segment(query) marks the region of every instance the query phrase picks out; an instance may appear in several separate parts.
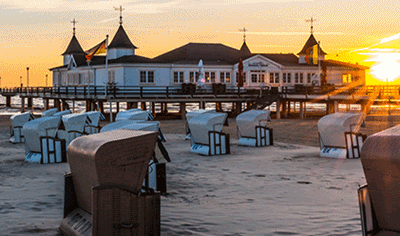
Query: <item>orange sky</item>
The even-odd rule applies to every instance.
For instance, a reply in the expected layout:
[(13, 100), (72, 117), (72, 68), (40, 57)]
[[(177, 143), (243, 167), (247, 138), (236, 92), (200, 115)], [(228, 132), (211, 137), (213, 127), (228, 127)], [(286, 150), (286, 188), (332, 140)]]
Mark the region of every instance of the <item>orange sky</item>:
[(384, 0), (373, 1), (367, 0), (290, 0), (280, 1), (244, 0), (230, 1), (192, 0), (188, 1), (174, 0), (139, 1), (83, 0), (18, 0), (14, 1), (0, 0), (0, 15), (1, 19), (0, 30), (0, 65), (1, 87), (10, 87), (19, 86), (21, 75), (23, 84), (26, 85), (27, 74), (26, 67), (30, 67), (29, 76), (30, 86), (44, 86), (47, 73), (51, 84), (51, 74), (48, 69), (62, 64), (62, 56), (72, 36), (72, 19), (77, 18), (76, 35), (85, 51), (103, 40), (108, 33), (112, 39), (118, 27), (119, 13), (113, 7), (123, 6), (123, 24), (134, 45), (138, 47), (136, 53), (143, 56), (152, 57), (191, 42), (221, 43), (239, 49), (243, 41), (242, 33), (237, 29), (245, 27), (248, 29), (246, 41), (252, 52), (275, 53), (298, 53), (310, 35), (310, 23), (304, 21), (312, 17), (317, 20), (314, 24), (315, 36), (321, 43), (321, 47), (328, 53), (328, 58), (371, 66), (372, 75), (367, 82), (372, 83), (381, 80), (395, 81), (399, 74), (400, 52), (399, 30), (396, 24), (398, 20), (397, 10), (400, 6), (400, 2)]

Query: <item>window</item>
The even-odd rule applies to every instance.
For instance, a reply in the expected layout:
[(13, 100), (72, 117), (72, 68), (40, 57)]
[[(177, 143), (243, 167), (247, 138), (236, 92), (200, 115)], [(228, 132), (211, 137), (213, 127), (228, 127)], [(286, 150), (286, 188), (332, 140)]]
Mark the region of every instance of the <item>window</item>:
[(300, 84), (303, 84), (304, 80), (303, 79), (303, 73), (300, 73)]
[(205, 72), (205, 82), (207, 83), (211, 83), (209, 82), (214, 83), (215, 83), (215, 72)]
[(280, 81), (280, 74), (279, 73), (275, 73), (275, 83), (278, 83), (279, 85)]
[(311, 73), (307, 73), (307, 83), (311, 83), (312, 74)]
[(265, 74), (259, 74), (259, 81), (257, 82), (261, 83), (264, 83), (265, 81)]
[(274, 73), (270, 73), (270, 83), (274, 83)]
[[(246, 84), (247, 80), (246, 76), (246, 72), (243, 72), (243, 83)], [(236, 72), (236, 82), (238, 82), (239, 78), (239, 74), (240, 73)]]
[(257, 74), (251, 74), (251, 82), (253, 83), (257, 83)]
[(190, 81), (188, 82), (193, 83), (197, 83), (199, 76), (199, 72), (193, 72), (193, 71), (189, 73)]
[(146, 83), (150, 84), (154, 83), (154, 71), (140, 71), (140, 83)]
[(115, 83), (115, 71), (111, 70), (109, 70), (108, 73), (108, 82), (111, 83)]
[(69, 73), (68, 75), (67, 73), (68, 81), (68, 85), (78, 85), (79, 81), (79, 74), (75, 73)]
[(66, 80), (66, 74), (64, 73), (62, 73), (62, 84), (65, 85), (66, 85), (67, 81)]
[(184, 81), (184, 72), (180, 71), (175, 71), (174, 74), (174, 83), (183, 83)]
[(79, 74), (79, 84), (86, 84), (86, 83), (85, 79), (84, 74)]
[(220, 83), (229, 83), (231, 82), (230, 77), (230, 72), (220, 72)]
[(283, 75), (282, 79), (282, 83), (290, 83), (291, 81), (290, 82), (291, 78), (290, 79), (291, 75), (290, 73), (284, 73), (281, 75)]
[(295, 73), (295, 82), (296, 84), (299, 83), (299, 77), (298, 73)]

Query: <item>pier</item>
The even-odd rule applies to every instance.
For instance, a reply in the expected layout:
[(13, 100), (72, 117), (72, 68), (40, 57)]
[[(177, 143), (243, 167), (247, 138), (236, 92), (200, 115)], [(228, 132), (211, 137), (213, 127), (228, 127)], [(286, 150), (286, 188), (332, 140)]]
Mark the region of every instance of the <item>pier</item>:
[[(21, 99), (21, 113), (27, 108), (32, 108), (32, 98), (39, 98), (44, 100), (45, 110), (50, 108), (50, 100), (54, 100), (52, 105), (60, 110), (70, 109), (66, 101), (72, 101), (73, 105), (76, 101), (85, 101), (87, 111), (99, 110), (107, 116), (119, 112), (120, 103), (126, 103), (126, 109), (137, 108), (148, 109), (156, 116), (167, 116), (172, 114), (168, 112), (168, 104), (179, 104), (179, 113), (174, 115), (184, 118), (187, 103), (198, 103), (200, 108), (205, 108), (207, 103), (214, 103), (216, 110), (222, 111), (222, 103), (231, 103), (229, 114), (236, 115), (244, 110), (253, 109), (261, 109), (276, 103), (276, 111), (275, 115), (277, 119), (286, 118), (294, 112), (302, 119), (307, 116), (306, 103), (319, 103), (326, 104), (326, 114), (337, 112), (339, 104), (361, 104), (361, 110), (367, 113), (372, 105), (400, 105), (400, 86), (332, 86), (328, 87), (314, 86), (275, 87), (228, 89), (224, 86), (213, 85), (206, 89), (202, 89), (187, 85), (166, 87), (134, 86), (121, 86), (109, 85), (107, 86), (69, 86), (1, 88), (1, 95), (6, 97), (6, 106), (11, 108), (11, 97), (18, 95)], [(110, 111), (104, 111), (104, 103), (109, 103)], [(111, 104), (116, 105), (116, 111), (112, 110)], [(156, 106), (160, 107), (160, 112), (156, 114)], [(290, 108), (299, 107), (295, 112)]]

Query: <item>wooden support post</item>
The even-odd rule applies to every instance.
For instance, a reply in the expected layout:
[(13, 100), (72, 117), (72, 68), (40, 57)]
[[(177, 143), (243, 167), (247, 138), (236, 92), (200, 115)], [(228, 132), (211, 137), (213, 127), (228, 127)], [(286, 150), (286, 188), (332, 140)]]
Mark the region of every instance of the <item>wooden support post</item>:
[(236, 102), (236, 114), (238, 114), (242, 112), (242, 103), (240, 102)]
[(23, 96), (21, 99), (21, 112), (25, 112), (25, 99)]
[(215, 107), (216, 105), (216, 111), (218, 112), (222, 112), (222, 107), (221, 102), (216, 102)]
[(207, 104), (203, 101), (201, 101), (199, 105), (200, 107), (199, 108), (201, 109), (205, 109), (206, 105)]
[(99, 108), (99, 112), (100, 110), (103, 114), (104, 112), (104, 105), (103, 101), (98, 101)]
[(287, 106), (289, 102), (285, 100), (283, 100), (282, 103), (282, 110), (284, 118), (287, 118), (288, 117)]
[(49, 99), (44, 99), (44, 109), (47, 110), (50, 108), (49, 101)]
[(180, 106), (181, 119), (184, 120), (186, 119), (186, 103), (182, 102), (181, 101)]
[(118, 113), (120, 109), (120, 105), (119, 107), (120, 103), (118, 102), (116, 102), (116, 113)]
[(28, 100), (27, 104), (28, 108), (32, 108), (33, 106), (33, 98), (27, 98)]
[(71, 101), (73, 102), (72, 107), (72, 113), (75, 113), (75, 100)]
[(164, 109), (163, 113), (168, 113), (168, 103), (164, 103)]
[(308, 117), (307, 116), (307, 102), (304, 102), (303, 111), (304, 109), (303, 114), (304, 118)]
[(147, 110), (146, 102), (141, 102), (141, 109), (143, 110)]
[(110, 122), (113, 122), (113, 112), (112, 105), (112, 101), (109, 102), (110, 116)]
[(11, 96), (6, 96), (6, 107), (11, 107)]
[(276, 102), (276, 119), (279, 120), (281, 119), (281, 101), (279, 98)]
[(338, 101), (334, 101), (333, 106), (333, 113), (335, 113), (339, 111), (339, 105)]
[(300, 102), (300, 119), (304, 119), (304, 113), (303, 104), (304, 106), (303, 102)]
[(151, 112), (154, 118), (155, 116), (156, 118), (156, 111), (155, 106), (155, 102), (152, 102), (151, 105)]
[(90, 100), (86, 100), (85, 104), (85, 108), (86, 112), (90, 111), (91, 107), (91, 103)]
[(287, 113), (290, 113), (291, 111), (291, 101), (288, 101)]

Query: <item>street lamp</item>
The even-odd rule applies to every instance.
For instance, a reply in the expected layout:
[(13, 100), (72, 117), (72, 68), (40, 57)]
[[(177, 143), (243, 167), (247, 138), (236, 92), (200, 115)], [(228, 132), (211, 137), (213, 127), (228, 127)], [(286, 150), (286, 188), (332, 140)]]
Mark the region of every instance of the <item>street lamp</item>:
[(20, 76), (20, 86), (23, 87), (22, 80), (22, 76)]
[(46, 74), (46, 88), (48, 85), (48, 74)]
[(29, 67), (25, 68), (27, 69), (27, 87), (29, 87)]

